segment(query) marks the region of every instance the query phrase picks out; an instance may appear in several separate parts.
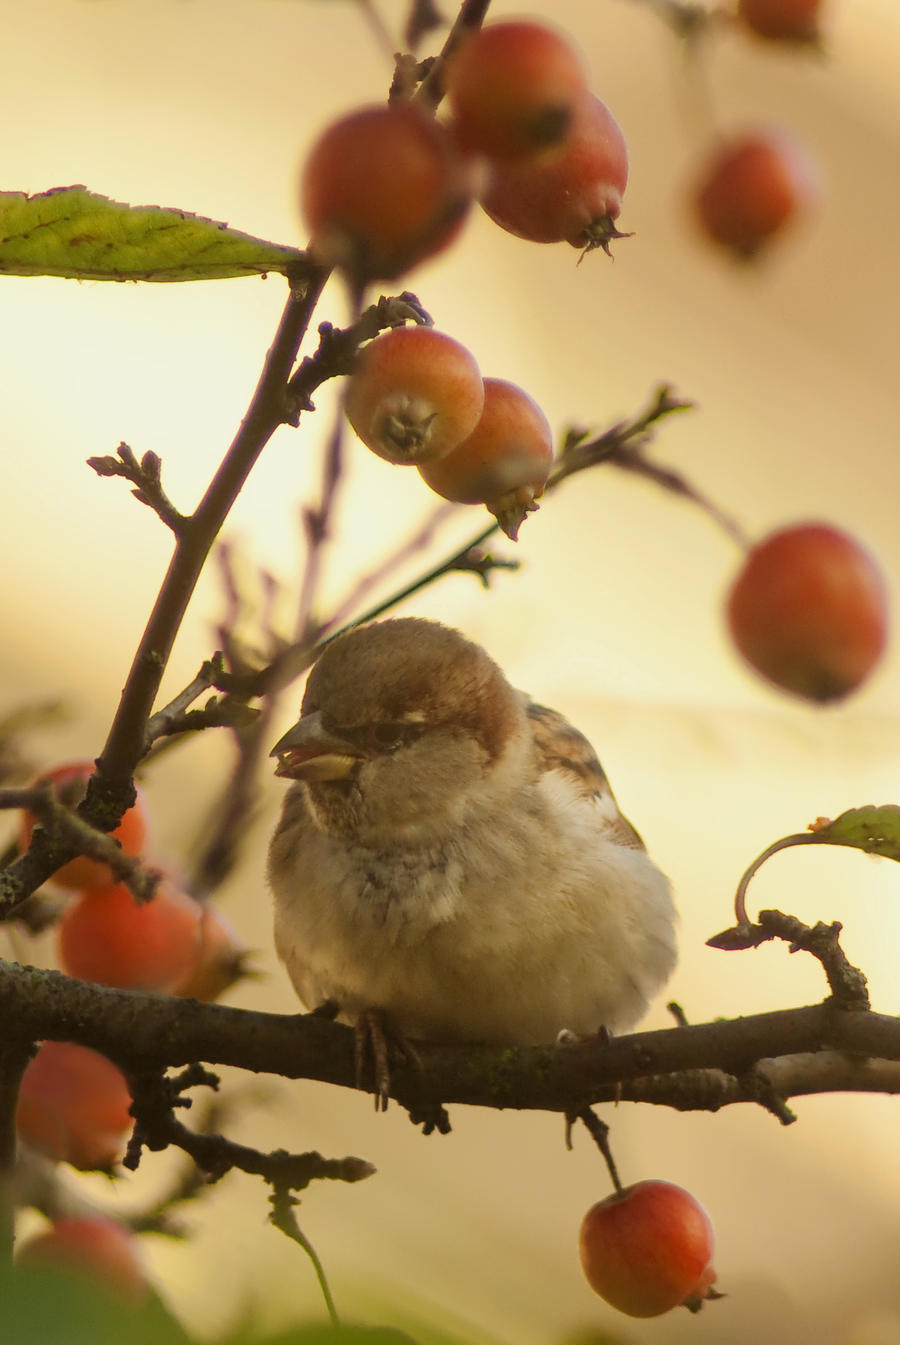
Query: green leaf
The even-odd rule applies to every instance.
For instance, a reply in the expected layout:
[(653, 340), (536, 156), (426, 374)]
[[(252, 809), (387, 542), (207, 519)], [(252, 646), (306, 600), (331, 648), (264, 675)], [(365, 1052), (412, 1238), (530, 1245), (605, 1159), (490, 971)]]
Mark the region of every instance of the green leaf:
[(101, 1284), (93, 1282), (84, 1274), (59, 1268), (22, 1266), (0, 1272), (0, 1339), (4, 1345), (126, 1345), (191, 1345), (189, 1338), (160, 1302), (152, 1296), (137, 1304), (126, 1301)]
[(810, 832), (810, 842), (848, 846), (900, 862), (900, 806), (889, 804), (880, 806), (870, 805), (845, 811), (835, 819), (814, 824)]
[(820, 818), (805, 832), (787, 836), (773, 843), (755, 859), (742, 876), (735, 895), (736, 931), (725, 931), (710, 942), (711, 946), (722, 948), (754, 946), (727, 941), (751, 925), (746, 904), (746, 892), (751, 879), (763, 864), (781, 850), (801, 845), (822, 844), (846, 846), (900, 862), (900, 806), (890, 804), (881, 806), (869, 805), (846, 811), (833, 820)]
[(285, 271), (305, 259), (305, 253), (295, 248), (273, 244), (235, 230), (225, 224), (183, 211), (155, 206), (131, 206), (91, 192), (82, 186), (70, 186), (31, 196), (18, 192), (0, 192), (0, 274), (24, 276), (54, 276), (84, 280), (141, 281), (163, 282), (220, 279)]

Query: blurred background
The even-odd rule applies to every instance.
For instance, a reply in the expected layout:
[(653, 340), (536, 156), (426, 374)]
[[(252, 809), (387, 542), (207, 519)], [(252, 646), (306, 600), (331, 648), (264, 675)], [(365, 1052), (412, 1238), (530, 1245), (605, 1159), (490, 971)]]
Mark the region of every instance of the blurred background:
[[(897, 218), (900, 214), (900, 13), (894, 0), (833, 0), (824, 58), (794, 53), (723, 30), (693, 70), (651, 2), (558, 0), (531, 10), (567, 29), (585, 49), (596, 89), (624, 126), (633, 165), (615, 260), (517, 241), (476, 214), (453, 250), (403, 281), (489, 373), (526, 386), (559, 432), (572, 422), (603, 427), (640, 409), (663, 380), (698, 407), (662, 426), (655, 452), (759, 535), (782, 523), (823, 517), (860, 536), (879, 557), (895, 592), (900, 568)], [(606, 1341), (896, 1345), (900, 1338), (900, 1176), (896, 1156), (897, 1102), (869, 1096), (801, 1099), (793, 1128), (746, 1107), (711, 1116), (625, 1106), (607, 1114), (624, 1180), (656, 1176), (685, 1185), (706, 1205), (717, 1227), (721, 1304), (640, 1324), (617, 1316), (588, 1290), (576, 1261), (581, 1214), (610, 1189), (603, 1163), (585, 1134), (566, 1152), (559, 1118), (453, 1109), (453, 1134), (424, 1140), (397, 1109), (376, 1117), (370, 1099), (309, 1084), (274, 1085), (232, 1125), (236, 1135), (260, 1146), (365, 1154), (380, 1171), (362, 1186), (310, 1189), (300, 1212), (345, 1316), (380, 1322), (439, 1321), (471, 1341), (590, 1345)], [(775, 838), (854, 805), (900, 801), (900, 664), (895, 647), (862, 692), (842, 707), (818, 711), (772, 693), (741, 665), (724, 635), (721, 602), (741, 557), (703, 513), (636, 479), (601, 471), (569, 481), (521, 531), (518, 574), (499, 573), (488, 595), (467, 575), (448, 577), (401, 610), (450, 622), (487, 646), (515, 683), (568, 715), (594, 742), (623, 806), (674, 883), (681, 913), (681, 962), (669, 989), (693, 1022), (813, 1002), (824, 994), (819, 969), (775, 946), (740, 955), (707, 950), (704, 939), (730, 923), (733, 888), (746, 865)], [(84, 461), (126, 442), (161, 455), (167, 492), (185, 512), (195, 505), (244, 412), (284, 300), (284, 282), (275, 277), (167, 286), (0, 279), (3, 453), (0, 714), (36, 700), (63, 699), (68, 719), (30, 740), (39, 765), (98, 753), (171, 548), (167, 530), (116, 481), (99, 481)], [(179, 206), (277, 242), (303, 245), (295, 197), (298, 162), (320, 128), (355, 104), (383, 99), (392, 67), (359, 5), (325, 0), (45, 0), (4, 12), (3, 189), (36, 192), (77, 182), (124, 202)], [(195, 1330), (213, 1333), (247, 1310), (274, 1324), (323, 1316), (310, 1267), (267, 1222), (263, 1188), (236, 1175), (188, 1212), (196, 1234), (186, 1249), (155, 1241), (147, 1250), (169, 1302)], [(735, 267), (697, 236), (685, 200), (713, 132), (765, 122), (793, 128), (822, 165), (824, 206), (756, 267)], [(845, 949), (868, 975), (876, 1009), (900, 1013), (900, 868), (850, 852), (808, 849), (779, 855), (755, 880), (750, 901), (845, 924)], [(299, 505), (317, 492), (333, 392), (324, 388), (300, 430), (277, 433), (227, 525), (251, 588), (261, 567), (284, 582), (286, 627), (303, 562)], [(421, 481), (353, 445), (320, 601), (322, 612), (419, 525), (434, 503)], [(155, 858), (188, 859), (231, 759), (225, 736), (210, 734), (165, 759), (147, 780)], [(243, 866), (222, 894), (223, 908), (267, 974), (234, 990), (231, 1003), (292, 1013), (297, 1003), (273, 955), (263, 856), (283, 788), (271, 778)], [(224, 599), (214, 572), (199, 588), (164, 685), (174, 695), (212, 650)], [(397, 582), (460, 545), (483, 524), (480, 511), (461, 509)], [(332, 284), (316, 319), (343, 320), (346, 297)], [(378, 9), (399, 44), (406, 4), (383, 0)], [(301, 687), (285, 697), (283, 727), (293, 719)], [(647, 1025), (670, 1021), (660, 1003)], [(496, 17), (523, 10), (497, 0)]]

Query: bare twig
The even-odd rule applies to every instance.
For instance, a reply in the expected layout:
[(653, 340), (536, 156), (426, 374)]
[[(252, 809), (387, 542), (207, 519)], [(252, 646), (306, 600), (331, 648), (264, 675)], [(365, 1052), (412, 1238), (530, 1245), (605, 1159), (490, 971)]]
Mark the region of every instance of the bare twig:
[(214, 698), (201, 710), (188, 713), (188, 709), (203, 692), (218, 685), (225, 671), (222, 653), (217, 653), (202, 665), (194, 680), (167, 705), (149, 718), (145, 738), (145, 752), (159, 739), (206, 727), (219, 726), (239, 727), (254, 720), (257, 713), (245, 705), (233, 701)]
[(181, 535), (186, 519), (170, 501), (161, 484), (161, 461), (156, 453), (148, 450), (139, 462), (130, 447), (124, 442), (120, 442), (116, 457), (109, 456), (88, 458), (87, 463), (98, 475), (108, 477), (119, 476), (129, 481), (137, 487), (131, 492), (135, 498), (152, 509), (177, 537)]
[[(34, 833), (43, 832), (48, 853), (76, 854), (85, 855), (108, 865), (115, 877), (126, 884), (138, 900), (146, 901), (153, 895), (160, 878), (159, 871), (147, 867), (139, 860), (125, 853), (117, 839), (91, 826), (57, 796), (51, 781), (47, 780), (27, 788), (0, 790), (0, 809), (21, 809), (31, 811), (40, 823)], [(50, 870), (56, 872), (59, 864)]]
[(405, 291), (398, 296), (383, 296), (361, 314), (346, 329), (336, 329), (328, 321), (319, 325), (319, 346), (314, 354), (303, 359), (287, 385), (289, 408), (288, 423), (297, 425), (301, 411), (313, 409), (312, 395), (326, 380), (353, 372), (360, 346), (385, 330), (401, 326), (410, 321), (420, 325), (433, 326), (433, 320), (413, 293)]
[(416, 101), (433, 110), (438, 107), (444, 95), (444, 73), (448, 59), (469, 31), (481, 26), (487, 14), (491, 0), (464, 0), (462, 5), (439, 54), (431, 66), (415, 95)]
[(313, 1180), (360, 1181), (373, 1174), (376, 1168), (366, 1160), (355, 1157), (328, 1159), (317, 1153), (292, 1154), (279, 1150), (267, 1154), (219, 1135), (191, 1130), (176, 1119), (173, 1108), (191, 1105), (183, 1096), (184, 1089), (204, 1084), (216, 1086), (217, 1080), (198, 1066), (192, 1066), (175, 1079), (152, 1073), (127, 1073), (137, 1123), (124, 1166), (133, 1169), (138, 1166), (142, 1147), (156, 1151), (172, 1146), (182, 1149), (214, 1182), (235, 1168), (293, 1191), (303, 1189)]
[(408, 49), (414, 53), (425, 36), (437, 28), (447, 25), (447, 21), (437, 8), (433, 0), (413, 0), (404, 31), (404, 41)]
[(866, 979), (863, 973), (850, 963), (839, 944), (840, 923), (806, 925), (795, 917), (773, 910), (763, 910), (756, 925), (740, 924), (707, 940), (708, 946), (727, 951), (740, 951), (755, 947), (777, 938), (789, 943), (791, 952), (807, 951), (820, 962), (825, 973), (834, 1002), (843, 1010), (868, 1010), (870, 1006)]

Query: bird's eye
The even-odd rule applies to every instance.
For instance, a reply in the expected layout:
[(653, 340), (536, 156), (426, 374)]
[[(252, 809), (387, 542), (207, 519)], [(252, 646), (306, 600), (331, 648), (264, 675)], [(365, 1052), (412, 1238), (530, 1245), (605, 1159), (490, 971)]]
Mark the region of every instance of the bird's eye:
[(407, 723), (385, 723), (373, 726), (372, 733), (376, 747), (383, 752), (393, 752), (413, 739), (418, 734), (419, 726)]

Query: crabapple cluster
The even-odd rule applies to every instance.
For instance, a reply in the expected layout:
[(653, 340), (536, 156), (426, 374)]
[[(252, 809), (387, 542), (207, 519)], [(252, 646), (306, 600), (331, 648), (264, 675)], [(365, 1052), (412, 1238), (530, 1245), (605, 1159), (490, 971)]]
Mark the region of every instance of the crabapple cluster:
[[(162, 876), (151, 899), (139, 905), (125, 884), (116, 882), (107, 864), (81, 857), (60, 868), (51, 881), (69, 894), (56, 928), (57, 961), (66, 974), (101, 984), (213, 1000), (242, 974), (245, 950), (214, 906), (194, 900), (173, 878)], [(83, 1170), (114, 1172), (134, 1124), (128, 1082), (116, 1064), (97, 1052), (74, 1042), (46, 1040), (25, 1068), (17, 1102), (16, 1125), (19, 1140), (44, 1158)], [(61, 1220), (22, 1250), (21, 1260), (56, 1262), (108, 1281), (129, 1297), (138, 1297), (145, 1285), (129, 1230), (106, 1218)], [(59, 765), (38, 778), (54, 784), (59, 801), (74, 809), (83, 796), (94, 766), (89, 761)], [(147, 835), (147, 810), (142, 794), (112, 834), (128, 855), (140, 856)], [(26, 847), (37, 822), (31, 813), (22, 813), (19, 835), (20, 845)]]
[(512, 539), (527, 513), (533, 511), (546, 483), (553, 458), (552, 433), (543, 412), (526, 392), (507, 381), (482, 377), (473, 355), (453, 338), (425, 326), (396, 328), (375, 338), (363, 350), (348, 387), (345, 405), (349, 420), (360, 439), (379, 456), (395, 464), (416, 465), (425, 483), (441, 497), (458, 503), (486, 505)]
[(300, 173), (300, 209), (310, 236), (310, 251), (322, 264), (341, 267), (357, 289), (375, 280), (394, 279), (441, 251), (457, 236), (476, 192), (486, 212), (506, 231), (536, 242), (567, 241), (579, 249), (604, 248), (620, 233), (615, 226), (627, 180), (628, 160), (624, 137), (610, 110), (589, 91), (583, 57), (566, 37), (534, 21), (497, 22), (468, 33), (448, 59), (443, 75), (450, 115), (445, 123), (427, 115), (414, 99), (356, 109), (328, 127), (311, 148)]
[(645, 1318), (660, 1315), (682, 1304), (696, 1311), (705, 1298), (712, 1296), (716, 1273), (713, 1265), (714, 1233), (709, 1217), (696, 1200), (682, 1187), (660, 1180), (644, 1180), (617, 1192), (594, 1205), (584, 1217), (579, 1233), (579, 1251), (583, 1271), (592, 1289), (613, 1307), (630, 1316)]
[(541, 243), (567, 242), (578, 249), (609, 248), (610, 239), (622, 236), (616, 227), (628, 174), (628, 156), (623, 134), (611, 111), (589, 89), (583, 59), (567, 38), (540, 24), (523, 20), (493, 23), (467, 35), (447, 63), (446, 87), (453, 131), (462, 146), (483, 158), (485, 184), (480, 199), (485, 212), (504, 230), (524, 239)]

